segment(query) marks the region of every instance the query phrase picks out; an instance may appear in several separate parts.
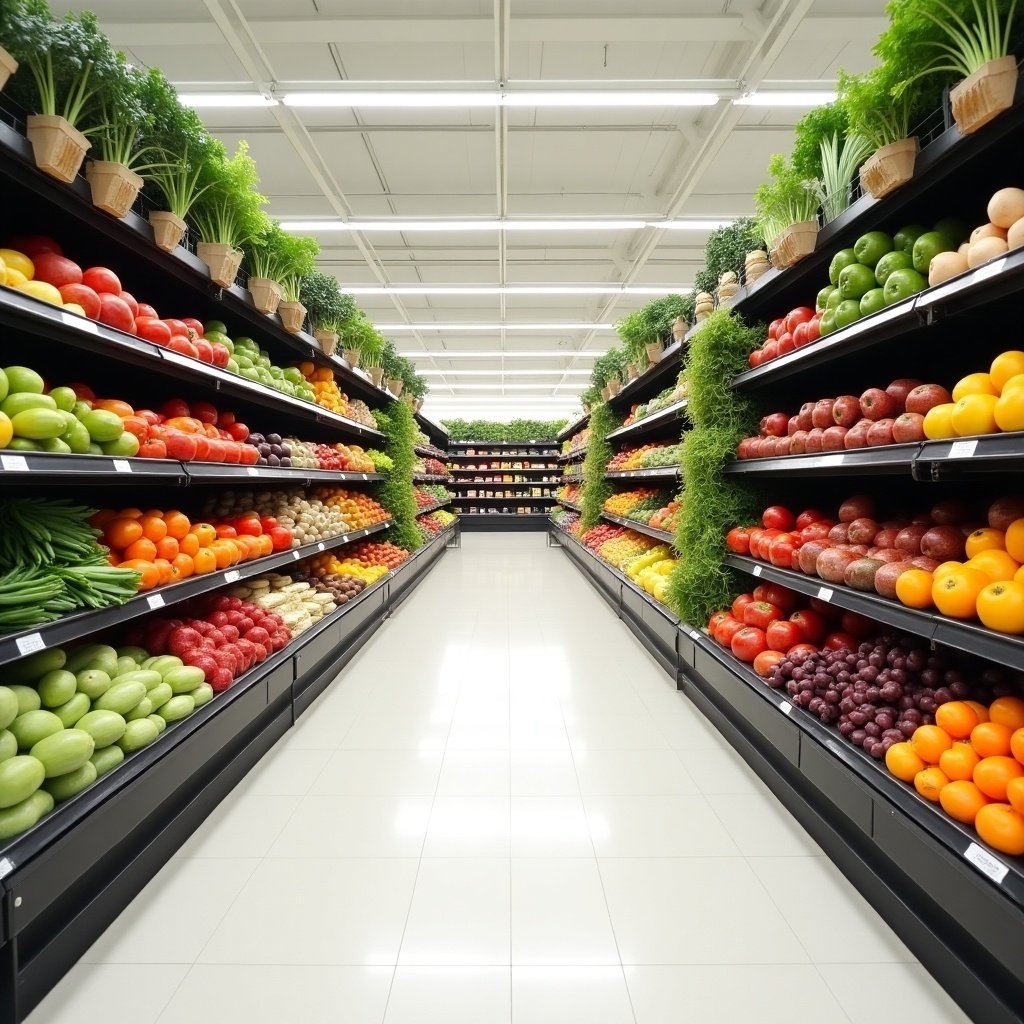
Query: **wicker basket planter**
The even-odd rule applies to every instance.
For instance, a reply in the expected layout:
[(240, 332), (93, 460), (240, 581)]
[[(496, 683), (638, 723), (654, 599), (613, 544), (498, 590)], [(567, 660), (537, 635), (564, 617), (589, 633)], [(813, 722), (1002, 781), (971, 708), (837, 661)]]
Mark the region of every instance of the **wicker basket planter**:
[(148, 216), (149, 222), (153, 230), (154, 242), (158, 248), (164, 251), (171, 252), (179, 245), (184, 237), (187, 227), (186, 222), (169, 211), (151, 211)]
[(302, 303), (295, 301), (281, 301), (278, 306), (278, 311), (284, 331), (294, 334), (301, 332), (307, 311)]
[(794, 265), (807, 256), (814, 252), (818, 229), (817, 221), (804, 221), (789, 226), (772, 242), (771, 257), (773, 265), (780, 269), (785, 269)]
[(912, 137), (892, 143), (878, 150), (867, 159), (860, 169), (860, 181), (862, 189), (877, 199), (886, 196), (911, 180), (913, 176), (919, 145), (917, 137)]
[(38, 169), (65, 183), (69, 183), (74, 180), (91, 145), (87, 138), (62, 117), (50, 115), (30, 115), (27, 119), (27, 136), (32, 144), (34, 160)]
[(1009, 55), (987, 63), (950, 91), (950, 104), (953, 117), (960, 131), (965, 135), (975, 132), (1012, 106), (1017, 85), (1018, 73), (1016, 57)]
[(197, 254), (200, 260), (206, 263), (212, 281), (222, 288), (229, 288), (234, 284), (243, 256), (242, 251), (224, 243), (212, 243), (200, 242), (197, 246)]
[(269, 315), (276, 313), (283, 296), (283, 292), (280, 284), (272, 279), (256, 277), (249, 277), (248, 286), (253, 302), (254, 307), (260, 312)]

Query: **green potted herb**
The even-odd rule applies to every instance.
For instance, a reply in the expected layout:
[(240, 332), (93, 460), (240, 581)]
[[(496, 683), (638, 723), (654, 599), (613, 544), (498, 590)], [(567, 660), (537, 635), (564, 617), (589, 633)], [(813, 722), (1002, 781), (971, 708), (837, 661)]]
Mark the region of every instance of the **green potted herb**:
[(192, 208), (192, 219), (201, 239), (197, 247), (197, 255), (208, 266), (211, 279), (225, 289), (233, 284), (244, 254), (240, 246), (266, 230), (268, 221), (263, 209), (267, 199), (258, 192), (259, 178), (255, 163), (249, 153), (247, 144), (244, 140), (239, 143), (234, 155), (228, 159), (223, 151), (211, 151), (201, 166), (199, 182), (203, 190)]
[(380, 337), (374, 326), (361, 311), (354, 310), (354, 314), (326, 325), (328, 329), (337, 331), (344, 347), (344, 358), (352, 368), (356, 368), (367, 358), (371, 357), (383, 347)]
[(414, 412), (418, 412), (422, 406), (424, 398), (429, 389), (427, 382), (415, 370), (415, 366), (410, 362), (410, 371), (405, 379), (405, 393), (412, 396), (412, 404)]
[(356, 305), (351, 296), (341, 293), (337, 279), (316, 269), (302, 278), (298, 300), (306, 307), (310, 329), (322, 351), (327, 355), (332, 355), (338, 346), (342, 323), (357, 313)]
[(604, 354), (596, 359), (591, 373), (591, 383), (599, 389), (602, 397), (605, 401), (619, 392), (622, 371), (625, 367), (626, 357), (624, 351), (617, 347), (612, 347)]
[[(644, 354), (645, 345), (651, 340), (648, 323), (642, 308), (627, 315), (615, 325), (616, 332), (623, 343), (627, 361), (626, 367), (628, 379), (638, 376), (640, 364), (645, 363)], [(660, 343), (658, 349), (660, 357)]]
[(760, 184), (754, 196), (758, 230), (762, 237), (768, 241), (773, 264), (781, 269), (791, 266), (814, 251), (818, 228), (816, 217), (819, 201), (813, 182), (806, 180), (781, 154), (774, 154), (769, 161), (768, 170), (773, 182)]
[(284, 292), (280, 281), (289, 267), (287, 244), (290, 238), (281, 228), (279, 222), (273, 220), (266, 230), (250, 239), (244, 247), (244, 260), (248, 276), (248, 289), (254, 305), (259, 312), (269, 315), (276, 313)]
[[(13, 19), (20, 17), (22, 4), (12, 0), (6, 0), (5, 4), (0, 7), (0, 39), (5, 40), (9, 45), (14, 37), (12, 26)], [(2, 91), (10, 77), (15, 74), (19, 66), (19, 61), (4, 46), (0, 44), (0, 91)]]
[(301, 331), (306, 318), (307, 310), (301, 299), (302, 284), (305, 277), (313, 272), (320, 249), (318, 242), (313, 237), (294, 235), (282, 232), (283, 237), (279, 240), (281, 285), (283, 297), (279, 303), (277, 312), (285, 331), (293, 334)]
[(753, 218), (739, 218), (730, 224), (717, 228), (709, 235), (705, 249), (705, 269), (707, 279), (701, 278), (701, 285), (713, 283), (714, 287), (700, 289), (706, 291), (714, 291), (717, 287), (719, 300), (731, 298), (737, 289), (739, 274), (744, 267), (748, 254), (764, 250), (764, 241)]
[[(366, 370), (375, 386), (381, 387), (384, 375), (383, 361), (385, 351), (391, 343), (373, 328), (374, 340), (368, 344), (364, 344), (361, 350), (361, 366)], [(347, 334), (350, 329), (352, 320), (343, 323), (343, 330)]]
[(386, 340), (381, 353), (381, 364), (382, 376), (385, 381), (388, 390), (397, 398), (401, 395), (404, 385), (403, 373), (405, 360), (397, 354), (393, 344), (390, 340)]

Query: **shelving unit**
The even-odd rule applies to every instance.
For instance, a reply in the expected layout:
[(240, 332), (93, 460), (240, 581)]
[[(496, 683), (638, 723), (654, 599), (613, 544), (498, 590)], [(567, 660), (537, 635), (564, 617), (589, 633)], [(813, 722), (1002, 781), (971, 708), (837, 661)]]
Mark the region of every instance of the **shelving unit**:
[[(460, 510), (460, 523), (464, 530), (498, 531), (505, 530), (542, 530), (548, 518), (547, 512), (536, 511), (537, 507), (556, 504), (554, 492), (562, 483), (558, 467), (558, 451), (551, 442), (528, 443), (451, 442), (449, 448), (449, 467), (452, 477), (449, 487), (456, 495), (452, 504)], [(507, 482), (475, 478), (505, 476), (524, 478)], [(467, 468), (464, 463), (468, 461), (475, 463), (487, 463), (486, 467)], [(551, 478), (531, 481), (532, 476)], [(541, 494), (528, 493), (537, 489)], [(469, 491), (484, 492), (471, 495)]]
[[(248, 671), (191, 716), (168, 727), (157, 740), (44, 817), (34, 828), (0, 843), (0, 1024), (19, 1024), (244, 775), (295, 722), (457, 537), (457, 524), (433, 538), (406, 561)], [(256, 312), (245, 289), (212, 287), (205, 266), (184, 246), (169, 255), (154, 246), (150, 226), (137, 211), (118, 221), (93, 207), (84, 177), (65, 187), (34, 169), (27, 141), (9, 123), (0, 123), (0, 167), (6, 182), (3, 235), (49, 233), (60, 239), (69, 255), (116, 267), (127, 289), (170, 313), (225, 320), (233, 334), (248, 334), (282, 363), (307, 360), (332, 368), (341, 391), (379, 407), (395, 399), (338, 358), (324, 357), (309, 334), (286, 334), (278, 319)], [(42, 354), (41, 370), (59, 366), (61, 381), (80, 379), (141, 404), (159, 405), (165, 398), (212, 399), (259, 430), (296, 434), (305, 440), (378, 446), (386, 439), (379, 430), (0, 286), (0, 326), (27, 348), (23, 362), (33, 365), (32, 346)], [(129, 492), (141, 507), (201, 506), (216, 487), (247, 489), (333, 485), (361, 488), (384, 479), (384, 474), (83, 455), (6, 451), (0, 453), (0, 487), (15, 495), (69, 494), (91, 504), (124, 505)], [(385, 533), (389, 520), (142, 593), (123, 605), (82, 612), (0, 638), (0, 666), (12, 664), (30, 652), (93, 638), (149, 613), (274, 570), (283, 571), (303, 559)], [(432, 439), (447, 445), (444, 429), (420, 419)]]

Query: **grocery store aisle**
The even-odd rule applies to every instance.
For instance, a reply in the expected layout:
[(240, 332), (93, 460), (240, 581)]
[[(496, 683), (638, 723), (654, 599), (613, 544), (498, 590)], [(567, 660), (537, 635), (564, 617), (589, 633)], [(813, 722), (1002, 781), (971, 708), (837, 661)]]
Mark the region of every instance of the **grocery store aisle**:
[(883, 1016), (943, 1024), (967, 1020), (727, 745), (684, 700), (559, 550), (545, 548), (542, 535), (470, 535), (434, 571), (332, 686), (30, 1017), (31, 1024), (77, 1024), (101, 1015), (106, 1024), (292, 1024), (736, 1024), (741, 1021), (867, 1024)]

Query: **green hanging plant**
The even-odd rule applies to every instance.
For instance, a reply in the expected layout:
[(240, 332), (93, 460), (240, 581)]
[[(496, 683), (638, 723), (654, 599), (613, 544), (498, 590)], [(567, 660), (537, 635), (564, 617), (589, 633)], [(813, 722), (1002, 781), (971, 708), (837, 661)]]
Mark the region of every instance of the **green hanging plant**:
[(717, 228), (709, 235), (705, 250), (705, 271), (716, 286), (724, 272), (735, 272), (738, 276), (743, 269), (747, 252), (755, 250), (762, 250), (766, 248), (764, 240), (753, 218), (743, 217), (730, 224)]
[(388, 413), (379, 410), (373, 411), (379, 430), (385, 434), (384, 454), (391, 460), (393, 468), (386, 479), (377, 485), (375, 495), (377, 501), (387, 510), (394, 522), (388, 533), (388, 539), (397, 546), (409, 551), (416, 550), (423, 542), (416, 525), (417, 506), (413, 493), (413, 471), (417, 430), (411, 410), (403, 401), (390, 404)]
[(255, 163), (249, 153), (247, 141), (241, 140), (233, 156), (227, 157), (223, 150), (209, 152), (201, 170), (199, 182), (204, 189), (192, 208), (192, 220), (203, 242), (229, 245), (236, 249), (268, 230), (269, 220), (263, 209), (268, 200), (259, 191), (259, 176)]
[(604, 502), (615, 492), (612, 484), (605, 479), (605, 473), (614, 453), (612, 446), (607, 440), (607, 435), (620, 426), (622, 421), (607, 404), (600, 404), (592, 413), (589, 423), (590, 432), (587, 449), (583, 464), (583, 484), (580, 501), (582, 530), (586, 530), (600, 524)]

